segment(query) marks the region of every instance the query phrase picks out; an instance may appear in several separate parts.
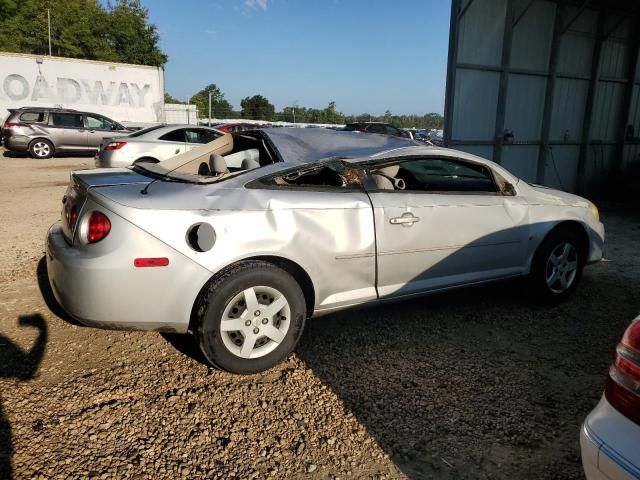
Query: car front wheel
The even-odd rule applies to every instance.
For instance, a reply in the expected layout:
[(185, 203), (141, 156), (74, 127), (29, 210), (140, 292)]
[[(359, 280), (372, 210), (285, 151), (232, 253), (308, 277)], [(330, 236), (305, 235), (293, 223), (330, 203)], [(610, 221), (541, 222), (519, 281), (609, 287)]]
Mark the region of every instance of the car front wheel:
[(298, 284), (290, 274), (272, 264), (261, 261), (247, 261), (233, 267), (212, 281), (199, 300), (196, 312), (198, 325), (195, 333), (202, 353), (212, 365), (232, 373), (249, 374), (264, 371), (278, 364), (292, 352), (302, 333), (306, 317), (306, 308), (304, 295)]
[(32, 158), (37, 159), (46, 159), (52, 157), (54, 153), (54, 149), (53, 145), (50, 141), (43, 139), (35, 139), (29, 146), (29, 153)]
[(579, 236), (571, 230), (558, 230), (550, 234), (543, 242), (534, 256), (532, 267), (532, 280), (534, 288), (542, 300), (553, 303), (564, 300), (574, 292), (581, 277), (584, 264), (584, 254), (581, 249), (581, 244)]

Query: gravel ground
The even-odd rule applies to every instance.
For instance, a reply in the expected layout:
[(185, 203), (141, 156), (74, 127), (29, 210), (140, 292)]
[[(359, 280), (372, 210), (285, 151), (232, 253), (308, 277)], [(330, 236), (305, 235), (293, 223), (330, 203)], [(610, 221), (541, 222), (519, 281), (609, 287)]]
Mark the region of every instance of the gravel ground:
[(0, 478), (155, 478), (293, 478), (342, 479), (425, 478), (564, 479), (583, 478), (577, 441), (580, 423), (599, 398), (616, 343), (628, 323), (640, 310), (637, 288), (640, 272), (636, 240), (640, 230), (640, 217), (613, 204), (602, 210), (607, 232), (607, 260), (588, 268), (576, 296), (561, 306), (545, 309), (528, 299), (522, 283), (511, 282), (374, 308), (354, 310), (310, 321), (297, 351), (284, 363), (261, 375), (242, 377), (222, 373), (203, 365), (188, 336), (164, 336), (154, 333), (103, 331), (75, 325), (51, 302), (42, 261), (44, 236), (49, 225), (57, 220), (70, 169), (92, 165), (91, 158), (71, 158), (36, 161), (2, 155), (0, 183), (0, 274), (4, 280), (0, 286)]

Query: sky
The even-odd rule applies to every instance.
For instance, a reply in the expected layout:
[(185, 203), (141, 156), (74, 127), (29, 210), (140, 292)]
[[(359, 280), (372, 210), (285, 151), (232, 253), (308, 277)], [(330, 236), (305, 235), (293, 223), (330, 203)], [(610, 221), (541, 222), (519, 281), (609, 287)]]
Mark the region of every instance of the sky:
[(165, 90), (173, 96), (184, 100), (210, 83), (215, 83), (237, 110), (242, 98), (258, 94), (265, 96), (280, 110), (286, 106), (325, 108), (329, 101), (336, 101), (338, 111), (348, 114), (370, 113), (378, 116), (389, 110), (394, 114), (423, 114), (431, 112), (443, 113), (449, 28), (450, 2), (446, 0), (186, 0), (180, 1), (144, 0), (151, 21), (158, 26), (163, 51), (170, 57), (165, 69)]

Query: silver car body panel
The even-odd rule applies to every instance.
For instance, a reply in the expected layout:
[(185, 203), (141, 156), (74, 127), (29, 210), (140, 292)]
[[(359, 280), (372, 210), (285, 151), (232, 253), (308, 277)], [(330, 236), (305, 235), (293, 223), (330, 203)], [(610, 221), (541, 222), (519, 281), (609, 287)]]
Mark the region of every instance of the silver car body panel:
[[(295, 141), (299, 137), (266, 131), (267, 137), (285, 161), (244, 172), (214, 183), (195, 184), (153, 179), (128, 169), (100, 169), (75, 172), (73, 177), (87, 193), (80, 201), (79, 223), (95, 208), (117, 219), (109, 236), (95, 245), (82, 245), (64, 223), (51, 229), (47, 247), (50, 279), (56, 296), (67, 311), (86, 323), (122, 328), (188, 330), (194, 300), (211, 277), (234, 263), (251, 258), (279, 259), (294, 264), (307, 274), (313, 286), (314, 302), (308, 307), (317, 315), (356, 305), (419, 294), (528, 273), (535, 250), (553, 227), (567, 219), (581, 224), (590, 237), (589, 262), (602, 258), (603, 226), (590, 212), (588, 200), (558, 191), (529, 186), (492, 162), (461, 152), (433, 147), (407, 146), (407, 140), (372, 134), (350, 134), (361, 138), (356, 149), (347, 144), (335, 149)], [(256, 188), (253, 180), (303, 165), (304, 155), (325, 157), (368, 148), (376, 153), (344, 160), (355, 164), (390, 161), (398, 158), (450, 157), (483, 164), (513, 185), (515, 195), (489, 194), (456, 194), (364, 191), (360, 189)], [(187, 242), (187, 233), (194, 224), (209, 223), (217, 235), (212, 249), (203, 253), (195, 250)], [(135, 257), (169, 257), (169, 267), (137, 269), (132, 265)], [(390, 221), (407, 214), (420, 218), (410, 227)], [(337, 137), (323, 133), (323, 143)], [(388, 138), (403, 144), (389, 147)]]

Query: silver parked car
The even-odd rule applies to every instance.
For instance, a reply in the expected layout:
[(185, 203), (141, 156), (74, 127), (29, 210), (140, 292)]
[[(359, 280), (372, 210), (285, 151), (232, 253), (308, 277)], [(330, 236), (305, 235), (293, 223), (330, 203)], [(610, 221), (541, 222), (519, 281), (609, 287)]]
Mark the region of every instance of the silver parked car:
[(37, 107), (27, 107), (18, 109), (10, 110), (10, 114), (3, 125), (2, 132), (5, 149), (28, 153), (32, 158), (41, 159), (51, 158), (55, 153), (92, 153), (98, 150), (101, 143), (107, 138), (133, 132), (117, 122), (99, 114), (68, 109)]
[(504, 278), (528, 276), (542, 298), (553, 301), (565, 298), (577, 287), (584, 265), (601, 260), (605, 232), (595, 205), (577, 196), (524, 182), (497, 164), (463, 152), (428, 146), (393, 136), (328, 130), (281, 128), (225, 135), (208, 144), (158, 164), (139, 164), (127, 169), (102, 169), (74, 172), (63, 201), (62, 221), (52, 226), (46, 239), (48, 275), (54, 294), (66, 311), (86, 325), (108, 328), (193, 332), (206, 359), (220, 368), (239, 373), (258, 372), (277, 364), (295, 348), (307, 318), (359, 305), (414, 296)]
[(95, 157), (95, 164), (97, 168), (118, 167), (125, 167), (135, 163), (144, 162), (156, 163), (188, 151), (197, 146), (208, 143), (221, 136), (223, 133), (209, 127), (189, 125), (159, 125), (144, 129), (123, 137), (111, 138), (102, 143), (98, 152)]

